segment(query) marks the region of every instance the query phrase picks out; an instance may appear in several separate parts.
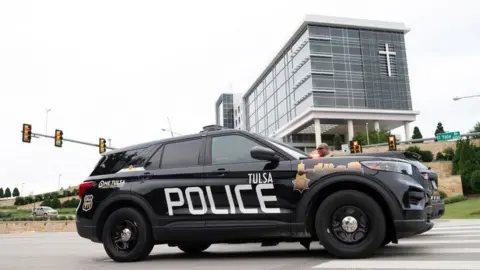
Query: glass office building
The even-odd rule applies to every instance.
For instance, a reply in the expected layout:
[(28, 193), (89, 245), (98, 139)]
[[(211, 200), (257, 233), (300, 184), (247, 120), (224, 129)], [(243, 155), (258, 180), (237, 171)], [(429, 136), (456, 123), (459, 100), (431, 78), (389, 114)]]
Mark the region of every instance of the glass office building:
[[(270, 136), (295, 118), (311, 108), (324, 108), (357, 110), (362, 109), (371, 110), (412, 111), (404, 35), (409, 31), (402, 24), (321, 16), (308, 15), (301, 26), (257, 80), (243, 96), (243, 101), (245, 105), (246, 129), (255, 133)], [(322, 122), (338, 125), (344, 122), (324, 121)], [(411, 121), (410, 117), (404, 121)]]
[(233, 94), (225, 93), (220, 95), (220, 96), (216, 102), (215, 110), (216, 120), (216, 124), (219, 125), (229, 128), (234, 128), (234, 103)]

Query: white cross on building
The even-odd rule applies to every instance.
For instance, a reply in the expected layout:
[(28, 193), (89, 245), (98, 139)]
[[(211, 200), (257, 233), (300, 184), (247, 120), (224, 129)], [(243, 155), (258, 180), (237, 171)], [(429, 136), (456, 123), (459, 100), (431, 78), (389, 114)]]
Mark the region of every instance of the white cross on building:
[(379, 51), (380, 54), (386, 55), (387, 64), (388, 76), (392, 76), (391, 67), (390, 59), (390, 55), (396, 55), (396, 52), (390, 51), (389, 52), (389, 47), (387, 43), (385, 45), (385, 51)]

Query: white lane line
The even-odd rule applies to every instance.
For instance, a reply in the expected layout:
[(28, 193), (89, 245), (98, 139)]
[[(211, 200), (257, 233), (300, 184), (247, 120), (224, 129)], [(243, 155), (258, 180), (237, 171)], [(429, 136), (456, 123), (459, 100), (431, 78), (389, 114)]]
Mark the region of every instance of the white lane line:
[(469, 231), (461, 230), (463, 231), (458, 230), (440, 231), (436, 230), (436, 231), (431, 230), (429, 231), (421, 234), (421, 235), (438, 234), (458, 234), (471, 233), (475, 233), (480, 232), (480, 229), (479, 231), (473, 230), (474, 231)]
[(456, 229), (459, 230), (480, 230), (480, 225), (478, 226), (465, 226), (459, 227), (461, 226), (442, 227), (435, 227), (435, 226), (429, 231), (439, 231)]
[(353, 269), (430, 269), (467, 270), (480, 269), (480, 261), (423, 261), (425, 260), (420, 261), (386, 260), (334, 260), (322, 263), (313, 267), (317, 269), (346, 269), (344, 268)]
[[(429, 234), (424, 234), (413, 236), (412, 235), (412, 239), (427, 239), (427, 235), (429, 240), (430, 239), (431, 239), (439, 237), (442, 238), (447, 238), (460, 237), (458, 238), (467, 237), (480, 237), (480, 233), (476, 234), (453, 234), (435, 233), (431, 233)], [(404, 238), (407, 239), (411, 239), (409, 238)], [(402, 239), (398, 240), (401, 241), (402, 241)]]
[(430, 240), (424, 239), (426, 240), (420, 239), (399, 239), (398, 242), (399, 245), (404, 244), (471, 244), (475, 243), (476, 244), (480, 243), (480, 239), (478, 240), (473, 240), (469, 239), (465, 240)]
[[(427, 247), (421, 248), (415, 247), (410, 249), (393, 244), (389, 244), (384, 248), (379, 250), (374, 254), (438, 254), (476, 254), (480, 254), (480, 248), (435, 248)], [(478, 261), (479, 266), (480, 265), (480, 261)]]

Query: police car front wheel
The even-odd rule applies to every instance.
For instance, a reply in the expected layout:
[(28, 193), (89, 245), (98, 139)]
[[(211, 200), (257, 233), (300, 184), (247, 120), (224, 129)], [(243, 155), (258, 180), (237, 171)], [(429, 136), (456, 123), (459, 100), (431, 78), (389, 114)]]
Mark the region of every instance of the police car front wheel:
[(102, 236), (104, 248), (109, 257), (115, 261), (120, 262), (129, 262), (143, 260), (149, 255), (154, 246), (151, 228), (143, 215), (134, 208), (122, 208), (113, 212), (107, 219), (104, 225), (103, 234)]
[(341, 258), (362, 258), (370, 256), (380, 247), (385, 238), (386, 232), (386, 224), (385, 217), (382, 210), (378, 204), (373, 198), (362, 192), (354, 190), (346, 190), (333, 193), (323, 201), (317, 210), (315, 218), (315, 230), (321, 244), (332, 254)]

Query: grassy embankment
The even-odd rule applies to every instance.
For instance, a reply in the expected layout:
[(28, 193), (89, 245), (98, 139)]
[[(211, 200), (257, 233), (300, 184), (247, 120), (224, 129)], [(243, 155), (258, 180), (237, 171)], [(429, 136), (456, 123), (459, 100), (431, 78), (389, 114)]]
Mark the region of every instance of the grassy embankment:
[(445, 213), (441, 219), (480, 219), (480, 198), (468, 198), (462, 195), (453, 196), (445, 199)]
[[(31, 209), (19, 209), (18, 210), (16, 206), (4, 206), (0, 207), (0, 221), (5, 220), (19, 220), (33, 218)], [(59, 213), (58, 217), (62, 219), (67, 218), (74, 217), (76, 208), (58, 208), (60, 209), (56, 209)]]

